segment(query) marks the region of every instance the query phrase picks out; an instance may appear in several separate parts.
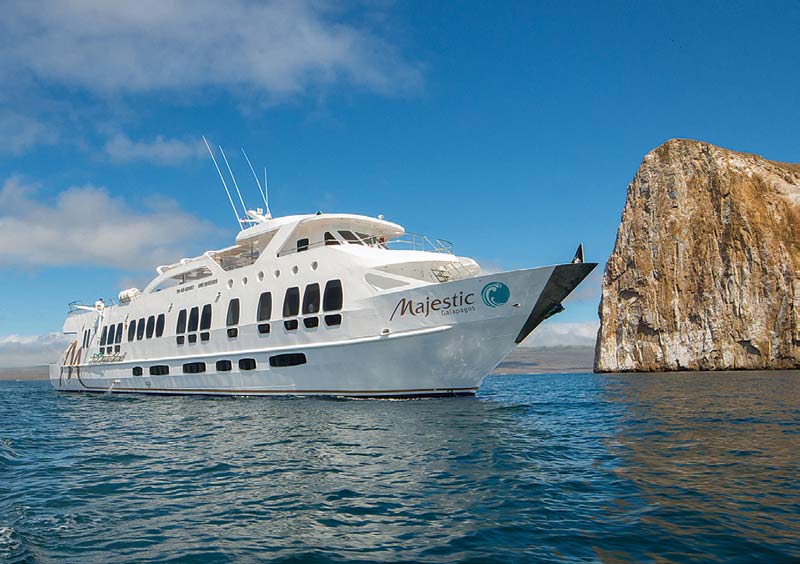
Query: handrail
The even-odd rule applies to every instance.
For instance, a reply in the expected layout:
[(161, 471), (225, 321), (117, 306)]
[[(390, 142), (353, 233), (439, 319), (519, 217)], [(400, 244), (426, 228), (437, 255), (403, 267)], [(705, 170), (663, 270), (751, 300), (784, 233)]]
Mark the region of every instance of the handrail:
[(447, 254), (453, 254), (453, 243), (443, 239), (431, 239), (425, 235), (407, 232), (399, 238), (386, 241), (380, 236), (369, 236), (365, 238), (360, 238), (356, 241), (322, 240), (297, 247), (285, 249), (277, 253), (277, 257), (281, 257), (323, 246), (335, 246), (347, 244), (374, 247), (391, 250), (391, 246), (401, 246), (405, 245), (410, 248), (401, 249), (424, 252), (435, 252)]

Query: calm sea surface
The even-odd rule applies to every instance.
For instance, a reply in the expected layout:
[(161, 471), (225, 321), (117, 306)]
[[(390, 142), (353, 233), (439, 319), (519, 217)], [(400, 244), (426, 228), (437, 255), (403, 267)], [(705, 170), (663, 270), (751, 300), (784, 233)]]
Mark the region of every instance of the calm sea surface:
[(45, 382), (0, 382), (0, 561), (19, 562), (469, 562), (800, 562), (800, 372), (606, 376), (588, 374), (490, 377), (476, 398), (385, 401), (368, 400), (156, 397), (58, 394)]

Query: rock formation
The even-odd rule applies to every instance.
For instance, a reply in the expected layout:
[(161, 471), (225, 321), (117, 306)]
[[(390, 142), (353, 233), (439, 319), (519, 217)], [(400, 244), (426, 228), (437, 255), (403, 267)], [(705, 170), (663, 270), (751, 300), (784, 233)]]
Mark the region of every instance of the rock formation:
[(629, 189), (615, 245), (604, 274), (595, 364), (597, 372), (628, 371), (753, 369), (800, 368), (800, 165), (772, 162), (758, 156), (731, 151), (701, 142), (674, 138), (646, 155)]

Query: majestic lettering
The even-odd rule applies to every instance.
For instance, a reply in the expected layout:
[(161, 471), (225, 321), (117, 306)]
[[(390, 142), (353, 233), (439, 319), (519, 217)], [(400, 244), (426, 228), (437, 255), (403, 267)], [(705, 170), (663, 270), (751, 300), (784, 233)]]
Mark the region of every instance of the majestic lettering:
[[(452, 295), (441, 298), (434, 298), (426, 297), (424, 301), (405, 298), (401, 298), (395, 307), (390, 319), (390, 321), (396, 317), (402, 317), (406, 315), (424, 317), (428, 317), (432, 311), (438, 312), (442, 315), (449, 315), (453, 309), (474, 305), (475, 293), (465, 293), (461, 291)], [(474, 310), (473, 306), (470, 310)]]

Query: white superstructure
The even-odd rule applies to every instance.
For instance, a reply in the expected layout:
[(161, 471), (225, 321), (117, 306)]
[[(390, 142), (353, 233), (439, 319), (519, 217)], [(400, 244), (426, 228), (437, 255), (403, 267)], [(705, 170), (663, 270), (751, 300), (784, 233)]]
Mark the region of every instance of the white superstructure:
[(485, 376), (544, 319), (562, 309), (560, 303), (596, 265), (582, 262), (582, 252), (569, 264), (484, 275), (475, 260), (454, 255), (449, 242), (407, 234), (401, 226), (379, 218), (345, 214), (315, 214), (273, 218), (258, 211), (248, 211), (248, 226), (236, 238), (235, 245), (157, 268), (157, 276), (141, 291), (134, 288), (120, 292), (118, 303), (73, 307), (64, 324), (64, 331), (76, 338), (49, 372), (52, 385), (59, 390), (191, 394), (323, 394), (357, 396), (405, 396), (474, 394)]

